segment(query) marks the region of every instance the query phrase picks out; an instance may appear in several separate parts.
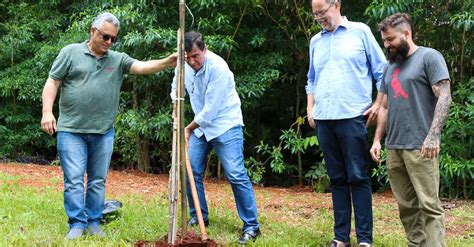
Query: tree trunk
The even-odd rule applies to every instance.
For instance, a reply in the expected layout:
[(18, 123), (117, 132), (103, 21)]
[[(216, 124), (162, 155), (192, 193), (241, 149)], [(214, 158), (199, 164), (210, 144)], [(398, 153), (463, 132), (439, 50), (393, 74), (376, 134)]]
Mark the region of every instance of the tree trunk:
[[(135, 142), (137, 153), (136, 158), (137, 156), (137, 166), (138, 170), (145, 172), (148, 172), (150, 167), (149, 150), (149, 142), (141, 137), (140, 134), (136, 133), (135, 138)], [(139, 109), (139, 105), (138, 101), (139, 95), (137, 83), (136, 79), (134, 77), (133, 82), (133, 91), (132, 95), (133, 99), (133, 109), (136, 111), (140, 110)]]
[(151, 166), (150, 165), (149, 145), (149, 141), (138, 136), (137, 139), (138, 137), (139, 152), (138, 167), (140, 171), (146, 172), (150, 171)]
[[(298, 181), (300, 186), (303, 186), (303, 180), (302, 161), (301, 152), (299, 151), (297, 151), (298, 171)], [(299, 118), (300, 106), (300, 93), (299, 80), (296, 80), (296, 101), (295, 118), (297, 119)], [(301, 126), (299, 122), (297, 125), (297, 138), (300, 139), (301, 137)]]

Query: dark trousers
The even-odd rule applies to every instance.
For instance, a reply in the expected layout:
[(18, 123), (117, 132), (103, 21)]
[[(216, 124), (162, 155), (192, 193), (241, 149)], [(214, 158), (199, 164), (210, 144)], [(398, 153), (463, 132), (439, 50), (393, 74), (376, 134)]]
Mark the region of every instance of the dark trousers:
[(367, 170), (368, 159), (367, 144), (367, 130), (365, 126), (365, 120), (363, 116), (359, 116), (351, 119), (333, 120), (316, 120), (317, 125), (316, 130), (320, 145), (323, 152), (329, 177), (331, 181), (332, 195), (334, 214), (334, 227), (335, 239), (345, 242), (349, 242), (350, 238), (351, 217), (352, 205), (354, 209), (356, 231), (358, 242), (372, 243), (372, 234), (373, 224), (372, 207), (371, 188), (370, 179)]

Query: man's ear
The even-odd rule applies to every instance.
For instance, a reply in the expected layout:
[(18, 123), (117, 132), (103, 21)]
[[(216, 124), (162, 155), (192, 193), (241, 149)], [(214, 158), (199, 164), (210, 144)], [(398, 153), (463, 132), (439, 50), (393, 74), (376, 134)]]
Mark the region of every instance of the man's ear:
[(412, 37), (412, 34), (410, 29), (407, 28), (402, 31), (402, 32), (406, 40), (407, 40), (407, 39)]

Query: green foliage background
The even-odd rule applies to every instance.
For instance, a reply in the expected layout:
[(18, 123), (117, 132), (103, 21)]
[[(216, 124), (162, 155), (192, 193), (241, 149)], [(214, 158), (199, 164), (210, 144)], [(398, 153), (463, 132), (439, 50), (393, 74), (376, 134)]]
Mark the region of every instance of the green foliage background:
[[(305, 122), (306, 95), (304, 91), (308, 61), (308, 46), (310, 38), (321, 30), (313, 20), (309, 0), (278, 1), (250, 0), (230, 1), (220, 0), (188, 0), (187, 4), (194, 17), (187, 13), (187, 30), (196, 29), (206, 35), (209, 48), (227, 60), (235, 75), (238, 91), (243, 104), (245, 131), (246, 164), (253, 180), (258, 183), (283, 185), (324, 183), (328, 176), (324, 172), (322, 158), (314, 132)], [(0, 116), (0, 154), (4, 160), (29, 161), (46, 163), (56, 159), (55, 139), (48, 136), (40, 130), (41, 108), (41, 93), (52, 63), (61, 48), (68, 44), (87, 40), (92, 19), (100, 12), (111, 11), (121, 20), (120, 39), (111, 49), (124, 52), (140, 60), (160, 58), (173, 52), (176, 46), (176, 31), (178, 27), (178, 1), (125, 0), (121, 1), (23, 1), (15, 3), (4, 0), (0, 2)], [(414, 16), (417, 32), (416, 44), (438, 49), (446, 58), (452, 78), (453, 103), (450, 117), (443, 133), (441, 165), (442, 181), (441, 191), (444, 196), (474, 198), (474, 181), (473, 143), (474, 129), (473, 112), (474, 94), (472, 28), (474, 21), (474, 7), (470, 1), (454, 0), (356, 0), (342, 2), (342, 11), (350, 20), (365, 22), (372, 28), (377, 39), (381, 37), (375, 30), (376, 23), (389, 14), (404, 10)], [(119, 117), (116, 123), (116, 141), (112, 167), (166, 173), (170, 163), (171, 131), (171, 104), (169, 92), (173, 69), (155, 75), (143, 76), (127, 76), (123, 82)], [(212, 155), (209, 170), (212, 175), (218, 175), (215, 166), (217, 159)], [(374, 181), (383, 181), (384, 172), (374, 171)], [(186, 114), (189, 122), (192, 115), (188, 107)]]

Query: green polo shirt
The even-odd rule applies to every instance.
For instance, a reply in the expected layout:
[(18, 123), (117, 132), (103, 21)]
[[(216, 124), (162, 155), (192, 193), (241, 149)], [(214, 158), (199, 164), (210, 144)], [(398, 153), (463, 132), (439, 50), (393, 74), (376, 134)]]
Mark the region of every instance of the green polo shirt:
[(49, 77), (55, 80), (61, 81), (59, 106), (58, 131), (65, 131), (77, 133), (88, 133), (103, 134), (113, 126), (118, 110), (120, 89), (124, 74), (128, 73), (131, 66), (136, 60), (126, 54), (109, 50), (104, 56), (98, 59), (90, 52), (86, 42), (78, 44), (72, 44), (63, 48), (55, 60), (49, 73)]

